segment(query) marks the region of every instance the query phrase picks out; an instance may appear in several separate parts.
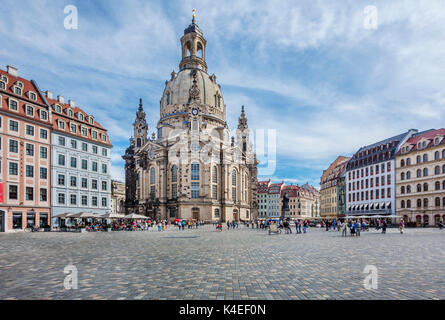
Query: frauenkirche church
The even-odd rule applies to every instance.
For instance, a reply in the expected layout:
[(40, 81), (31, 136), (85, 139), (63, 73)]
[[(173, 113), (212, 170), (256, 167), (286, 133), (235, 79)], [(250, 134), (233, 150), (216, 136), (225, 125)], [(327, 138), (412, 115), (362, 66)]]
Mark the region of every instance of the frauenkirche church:
[(231, 138), (226, 119), (226, 108), (220, 86), (216, 81), (216, 76), (208, 74), (205, 60), (206, 50), (206, 41), (201, 30), (196, 24), (194, 14), (192, 22), (186, 29), (181, 39), (182, 55), (178, 73), (172, 72), (170, 80), (166, 81), (164, 92), (160, 102), (160, 118), (157, 124), (157, 135), (153, 134), (149, 138), (146, 117), (141, 100), (134, 124), (134, 137), (130, 139), (130, 145), (124, 156), (126, 176), (126, 212), (142, 214), (157, 220), (191, 219), (210, 221), (251, 221), (257, 219), (257, 159), (252, 147), (247, 120), (243, 106), (235, 136)]

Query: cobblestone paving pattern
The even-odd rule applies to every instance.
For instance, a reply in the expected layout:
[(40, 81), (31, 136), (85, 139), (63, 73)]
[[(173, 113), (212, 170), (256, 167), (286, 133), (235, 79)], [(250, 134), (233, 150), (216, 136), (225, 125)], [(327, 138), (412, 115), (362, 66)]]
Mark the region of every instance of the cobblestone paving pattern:
[[(445, 299), (445, 231), (436, 229), (409, 229), (402, 235), (395, 229), (389, 229), (386, 236), (374, 230), (363, 232), (361, 237), (343, 238), (340, 233), (311, 228), (307, 234), (273, 235), (268, 235), (264, 230), (242, 227), (217, 233), (211, 225), (195, 230), (180, 231), (173, 227), (165, 232), (149, 231), (140, 232), (62, 233), (30, 233), (0, 234), (0, 299)], [(378, 270), (378, 290), (365, 290), (363, 282), (366, 275), (363, 271), (366, 265), (375, 265)], [(66, 290), (63, 286), (65, 265), (75, 265), (78, 271), (78, 289)]]

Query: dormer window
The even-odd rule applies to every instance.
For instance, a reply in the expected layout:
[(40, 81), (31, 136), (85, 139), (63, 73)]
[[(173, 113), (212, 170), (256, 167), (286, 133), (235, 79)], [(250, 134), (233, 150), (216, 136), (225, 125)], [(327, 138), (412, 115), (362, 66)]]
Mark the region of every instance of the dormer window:
[(73, 113), (72, 109), (68, 109), (67, 114), (69, 117), (73, 117)]
[(17, 86), (14, 86), (14, 93), (17, 95), (22, 95), (22, 89)]
[(8, 77), (4, 75), (3, 74), (0, 78), (0, 80), (4, 82), (6, 85), (8, 82)]
[(98, 135), (97, 131), (94, 131), (93, 129), (92, 134), (93, 139), (97, 139), (96, 140), (98, 139)]
[(424, 149), (426, 146), (426, 141), (423, 141), (422, 146)]
[(5, 90), (6, 90), (6, 83), (2, 81), (0, 81), (0, 89)]
[(65, 129), (65, 122), (63, 121), (58, 120), (58, 125), (59, 129), (65, 130), (63, 129)]
[(84, 115), (82, 113), (78, 113), (78, 119), (82, 121), (84, 120)]
[(72, 133), (76, 133), (77, 129), (77, 127), (75, 123), (71, 123), (70, 126), (70, 130)]
[(84, 136), (88, 136), (88, 131), (86, 127), (82, 127), (81, 130), (81, 134)]
[(57, 113), (61, 113), (61, 109), (62, 110), (60, 105), (56, 105), (56, 107), (55, 108)]
[(91, 116), (89, 116), (88, 121), (91, 125), (92, 124), (94, 123), (94, 118)]
[(36, 93), (30, 91), (28, 94), (30, 99), (35, 101), (37, 100), (37, 96)]
[(434, 143), (436, 145), (438, 145), (440, 142), (440, 138), (438, 137), (436, 137)]
[(101, 137), (103, 142), (107, 142), (107, 136), (105, 134), (101, 134)]

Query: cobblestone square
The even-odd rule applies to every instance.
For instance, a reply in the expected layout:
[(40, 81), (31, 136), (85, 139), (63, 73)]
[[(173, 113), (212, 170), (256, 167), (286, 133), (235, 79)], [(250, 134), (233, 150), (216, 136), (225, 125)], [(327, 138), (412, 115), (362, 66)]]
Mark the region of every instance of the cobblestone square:
[[(386, 236), (374, 230), (363, 232), (361, 237), (342, 238), (340, 233), (311, 228), (307, 234), (292, 234), (268, 235), (266, 231), (242, 227), (217, 233), (211, 225), (195, 230), (180, 231), (173, 227), (164, 232), (150, 231), (141, 232), (81, 233), (30, 233), (0, 234), (0, 299), (445, 299), (445, 232), (437, 229), (409, 229), (402, 235), (395, 229), (389, 229)], [(378, 271), (378, 290), (366, 290), (363, 283), (366, 275), (363, 271), (366, 265), (375, 265)], [(64, 267), (71, 264), (77, 267), (78, 273), (78, 289), (66, 290), (63, 285), (65, 276)]]

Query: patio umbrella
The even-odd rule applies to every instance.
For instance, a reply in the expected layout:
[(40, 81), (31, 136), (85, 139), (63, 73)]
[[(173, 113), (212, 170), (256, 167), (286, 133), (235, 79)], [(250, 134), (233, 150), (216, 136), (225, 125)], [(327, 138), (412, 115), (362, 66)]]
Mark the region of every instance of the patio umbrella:
[(125, 219), (148, 219), (148, 217), (136, 214), (129, 214), (123, 217)]
[(63, 219), (69, 218), (68, 216), (73, 213), (63, 213), (61, 214), (60, 214), (56, 216), (53, 217)]
[(101, 215), (101, 218), (108, 219), (122, 219), (126, 217), (122, 214), (114, 213), (109, 213)]
[(70, 214), (66, 217), (73, 218), (100, 218), (100, 216), (96, 214), (94, 214), (90, 212), (81, 212), (79, 213)]

